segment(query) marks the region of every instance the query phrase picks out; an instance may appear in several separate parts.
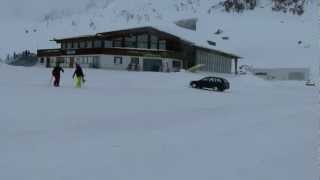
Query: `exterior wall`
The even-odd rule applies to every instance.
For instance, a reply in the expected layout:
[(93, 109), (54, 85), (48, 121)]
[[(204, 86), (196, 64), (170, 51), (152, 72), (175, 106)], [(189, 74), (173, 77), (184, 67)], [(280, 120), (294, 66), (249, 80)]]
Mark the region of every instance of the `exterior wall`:
[(193, 46), (188, 44), (184, 44), (180, 45), (182, 46), (180, 54), (180, 58), (183, 59), (183, 68), (187, 69), (191, 67), (192, 67), (197, 64), (196, 61), (196, 47)]
[[(100, 57), (100, 55), (90, 55), (84, 56), (86, 55), (80, 55), (82, 56), (76, 55), (78, 56), (66, 56), (48, 57), (39, 57), (38, 60), (38, 66), (47, 67), (54, 67), (59, 61), (60, 66), (64, 68), (73, 68), (75, 63), (79, 63), (82, 67), (89, 68), (94, 68), (96, 64)], [(49, 63), (46, 62), (50, 61), (49, 62)]]
[(56, 57), (38, 57), (38, 61), (36, 65), (36, 66), (45, 67), (54, 67), (56, 64)]
[[(68, 56), (46, 57), (38, 57), (38, 66), (47, 67), (53, 67), (59, 62), (61, 67), (66, 68), (73, 68), (75, 62), (79, 63), (82, 67), (87, 68), (96, 68), (116, 70), (128, 70), (129, 65), (131, 62), (132, 58), (138, 58), (139, 62), (138, 66), (136, 70), (139, 71), (143, 71), (144, 60), (161, 60), (161, 72), (176, 72), (180, 70), (183, 66), (183, 61), (178, 59), (173, 59), (157, 57), (128, 56), (114, 55), (77, 55), (75, 56)], [(115, 58), (119, 58), (116, 60), (115, 62)], [(49, 64), (46, 62), (49, 61)]]
[(250, 71), (255, 75), (256, 75), (265, 79), (272, 80), (309, 80), (310, 76), (310, 69), (306, 68), (274, 68), (266, 69), (260, 68), (262, 69), (254, 68)]
[[(141, 71), (143, 71), (143, 64), (145, 59), (157, 59), (162, 60), (162, 71), (165, 72), (169, 72), (178, 71), (182, 68), (183, 64), (182, 60), (175, 59), (171, 59), (156, 57), (141, 57), (129, 56), (109, 55), (102, 55), (100, 59), (99, 68), (105, 69), (122, 70), (127, 70), (128, 67), (131, 61), (131, 58), (139, 58), (139, 62), (138, 69)], [(114, 64), (114, 57), (122, 57), (122, 64)], [(173, 67), (173, 62), (175, 61), (179, 61), (181, 65), (180, 66), (179, 68), (175, 67)]]
[(198, 49), (196, 53), (196, 64), (205, 64), (205, 66), (200, 70), (208, 72), (224, 73), (228, 73), (228, 74), (232, 73), (232, 68), (233, 66), (232, 59), (215, 53), (208, 52)]
[(47, 58), (42, 57), (38, 57), (38, 61), (36, 65), (36, 66), (41, 67), (46, 67), (46, 62), (45, 64), (46, 60), (45, 59)]
[[(122, 70), (126, 70), (131, 60), (132, 59), (128, 56), (109, 55), (108, 55), (101, 55), (100, 61), (99, 64), (99, 68), (105, 69)], [(122, 63), (118, 62), (115, 65), (114, 61), (114, 57), (121, 57), (122, 59)]]

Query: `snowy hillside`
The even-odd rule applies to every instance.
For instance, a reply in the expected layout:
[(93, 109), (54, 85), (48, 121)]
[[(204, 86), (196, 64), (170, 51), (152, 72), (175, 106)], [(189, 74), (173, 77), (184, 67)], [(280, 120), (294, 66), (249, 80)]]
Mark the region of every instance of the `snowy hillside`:
[[(63, 7), (57, 7), (57, 3), (49, 3), (52, 8), (42, 8), (39, 13), (35, 13), (31, 18), (18, 18), (12, 19), (8, 18), (4, 20), (0, 29), (0, 56), (5, 57), (6, 54), (27, 49), (35, 50), (39, 48), (48, 48), (57, 46), (52, 42), (48, 42), (55, 37), (61, 37), (90, 34), (117, 29), (140, 26), (153, 25), (169, 26), (175, 21), (180, 19), (197, 17), (199, 20), (197, 33), (192, 37), (206, 39), (217, 42), (217, 48), (222, 49), (236, 53), (243, 57), (242, 64), (249, 64), (259, 67), (312, 67), (313, 74), (317, 74), (319, 63), (317, 53), (318, 42), (317, 11), (316, 0), (311, 0), (307, 1), (304, 15), (300, 16), (271, 11), (271, 2), (268, 0), (260, 1), (256, 9), (239, 14), (235, 13), (226, 13), (219, 4), (220, 0), (137, 0), (133, 1), (129, 0), (91, 0), (89, 1), (71, 1)], [(224, 30), (220, 36), (213, 33), (219, 29)], [(222, 37), (228, 37), (230, 40), (222, 40)], [(38, 0), (33, 0), (34, 5)], [(36, 12), (33, 8), (29, 11)], [(43, 3), (39, 3), (44, 7)]]
[(306, 87), (299, 82), (268, 82), (249, 76), (236, 77), (225, 76), (231, 83), (231, 90), (222, 93), (188, 88), (189, 81), (200, 78), (201, 74), (129, 72), (94, 70), (87, 69), (87, 83), (84, 89), (73, 89), (70, 69), (62, 75), (62, 88), (49, 88), (49, 70), (41, 68), (14, 68), (0, 65), (0, 77), (9, 77), (6, 79), (0, 78), (0, 168), (0, 179), (15, 180), (27, 179), (38, 180), (67, 180), (74, 179), (81, 180), (120, 179), (143, 180), (175, 180), (179, 179), (188, 180), (234, 179), (245, 180), (306, 180), (317, 179), (316, 157), (317, 133), (319, 117), (319, 108), (316, 87)]

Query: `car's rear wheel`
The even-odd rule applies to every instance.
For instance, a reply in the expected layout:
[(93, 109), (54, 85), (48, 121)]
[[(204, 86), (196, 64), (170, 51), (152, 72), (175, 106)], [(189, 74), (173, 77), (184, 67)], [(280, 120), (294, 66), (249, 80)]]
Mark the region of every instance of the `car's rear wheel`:
[(217, 91), (223, 92), (225, 89), (221, 87), (216, 88), (219, 90)]

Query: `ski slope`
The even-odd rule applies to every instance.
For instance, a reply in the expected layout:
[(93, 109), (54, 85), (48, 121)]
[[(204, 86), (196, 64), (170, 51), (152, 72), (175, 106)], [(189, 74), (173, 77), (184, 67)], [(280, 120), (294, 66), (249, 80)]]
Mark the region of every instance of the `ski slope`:
[(303, 86), (303, 82), (268, 82), (249, 76), (225, 76), (231, 83), (231, 90), (221, 93), (188, 88), (189, 81), (198, 79), (205, 74), (175, 73), (168, 74), (162, 73), (112, 71), (86, 69), (87, 83), (83, 89), (74, 89), (72, 83), (72, 70), (66, 70), (62, 77), (62, 88), (49, 88), (50, 70), (39, 68), (19, 68), (0, 65), (0, 179), (15, 180), (27, 179), (38, 180), (68, 180), (72, 179), (83, 180), (119, 179), (142, 180), (152, 179), (157, 180), (173, 180), (178, 179), (191, 180), (198, 179), (281, 180), (288, 179), (292, 180), (317, 179), (317, 141), (318, 123), (320, 116), (316, 88)]
[[(172, 24), (177, 20), (188, 18), (198, 18), (199, 20), (197, 32), (193, 33), (192, 39), (204, 42), (208, 40), (216, 42), (217, 46), (213, 48), (237, 54), (244, 58), (240, 63), (250, 65), (259, 68), (311, 68), (313, 79), (317, 79), (319, 72), (318, 43), (318, 20), (317, 0), (307, 0), (304, 16), (297, 16), (271, 11), (271, 0), (261, 1), (255, 10), (240, 14), (223, 12), (221, 8), (217, 8), (208, 13), (210, 7), (218, 4), (221, 0), (137, 0), (133, 1), (123, 0), (104, 0), (72, 1), (65, 3), (61, 1), (45, 3), (45, 1), (33, 0), (31, 4), (38, 4), (38, 11), (26, 3), (19, 6), (21, 15), (16, 18), (6, 18), (1, 20), (0, 37), (0, 57), (4, 58), (6, 54), (27, 49), (34, 51), (38, 49), (54, 48), (58, 46), (49, 40), (56, 38), (91, 34), (113, 30), (143, 26), (158, 26), (165, 27), (164, 30), (171, 29)], [(222, 35), (213, 35), (219, 29), (223, 30)], [(229, 37), (229, 40), (222, 40), (222, 37)], [(58, 6), (59, 2), (65, 6)], [(1, 8), (8, 12), (8, 8)], [(180, 32), (178, 29), (172, 32)], [(14, 10), (16, 8), (8, 6)]]

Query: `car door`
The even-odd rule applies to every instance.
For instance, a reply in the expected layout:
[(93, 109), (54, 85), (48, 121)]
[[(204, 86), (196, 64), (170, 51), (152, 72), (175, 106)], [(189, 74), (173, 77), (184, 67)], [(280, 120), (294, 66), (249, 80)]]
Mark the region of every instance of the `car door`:
[(209, 82), (210, 78), (202, 78), (204, 79), (200, 80), (200, 86), (203, 87), (208, 87)]
[(215, 87), (220, 88), (221, 88), (223, 83), (221, 79), (217, 78), (216, 77), (215, 83)]
[(215, 86), (215, 78), (210, 78), (207, 86), (209, 88), (214, 88)]

